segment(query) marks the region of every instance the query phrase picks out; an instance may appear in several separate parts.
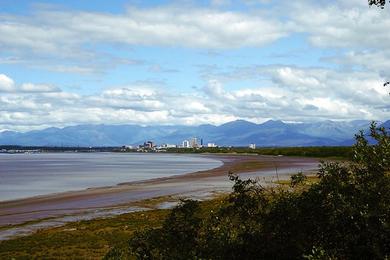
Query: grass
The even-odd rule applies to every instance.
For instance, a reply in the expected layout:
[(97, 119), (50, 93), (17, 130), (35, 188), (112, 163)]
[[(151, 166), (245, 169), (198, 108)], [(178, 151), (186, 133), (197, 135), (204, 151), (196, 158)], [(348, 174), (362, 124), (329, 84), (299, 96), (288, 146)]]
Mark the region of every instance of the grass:
[[(300, 190), (304, 190), (311, 186), (313, 184), (318, 183), (320, 179), (319, 178), (317, 175), (311, 174), (310, 175), (306, 175), (306, 179), (302, 185), (299, 186), (301, 187), (295, 187), (296, 192), (297, 191)], [(276, 184), (281, 185), (279, 186), (283, 189), (287, 189), (291, 187), (291, 179), (283, 179), (285, 180), (280, 180), (273, 182)]]
[[(135, 231), (150, 228), (160, 227), (163, 222), (170, 211), (169, 209), (155, 209), (151, 210), (124, 214), (110, 218), (89, 220), (70, 223), (61, 227), (45, 229), (28, 236), (0, 242), (0, 259), (101, 259), (112, 247), (123, 245), (131, 236)], [(214, 199), (202, 202), (202, 209), (205, 216), (223, 200), (219, 197)], [(158, 198), (142, 201), (142, 206), (155, 206), (160, 204), (161, 202), (174, 201), (174, 198), (168, 197), (160, 197)]]
[(147, 228), (159, 227), (167, 215), (170, 210), (153, 210), (133, 213), (128, 213), (111, 218), (74, 222), (61, 227), (48, 229), (43, 230), (29, 236), (14, 239), (0, 242), (0, 259), (72, 259), (76, 258), (83, 259), (101, 259), (113, 246), (126, 242), (133, 232)]
[(269, 166), (269, 163), (254, 161), (246, 161), (248, 162), (243, 162), (233, 165), (230, 169), (230, 171), (235, 172), (249, 171), (262, 169), (263, 168), (266, 166)]

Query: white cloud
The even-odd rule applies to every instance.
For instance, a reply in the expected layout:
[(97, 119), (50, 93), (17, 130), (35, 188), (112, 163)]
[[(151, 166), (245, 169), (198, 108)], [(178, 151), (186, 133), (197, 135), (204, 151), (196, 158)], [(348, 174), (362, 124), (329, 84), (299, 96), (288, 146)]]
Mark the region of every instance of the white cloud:
[[(252, 79), (263, 78), (259, 83), (259, 87), (243, 89), (228, 92), (222, 88), (220, 81), (215, 80), (205, 88), (205, 93), (215, 102), (220, 104), (221, 113), (231, 113), (236, 116), (250, 118), (273, 118), (291, 121), (301, 121), (313, 119), (341, 119), (345, 120), (352, 119), (376, 119), (387, 120), (390, 115), (388, 89), (383, 87), (383, 78), (376, 73), (359, 71), (348, 71), (320, 68), (307, 68), (292, 66), (283, 66), (259, 66), (238, 68), (218, 74), (214, 74), (215, 78), (230, 79), (226, 82)], [(207, 76), (212, 79), (213, 74)]]
[[(388, 119), (390, 115), (388, 89), (383, 87), (383, 81), (390, 79), (390, 35), (386, 30), (390, 25), (389, 12), (367, 7), (367, 2), (358, 0), (320, 1), (287, 1), (247, 0), (254, 7), (250, 12), (226, 11), (227, 9), (191, 7), (184, 11), (178, 6), (147, 8), (130, 8), (122, 14), (103, 13), (68, 10), (39, 10), (30, 16), (10, 15), (0, 15), (0, 48), (6, 51), (6, 56), (0, 58), (0, 63), (21, 64), (28, 58), (30, 66), (51, 71), (88, 74), (104, 70), (112, 60), (102, 55), (94, 45), (123, 46), (154, 46), (195, 48), (221, 52), (228, 55), (216, 59), (221, 65), (211, 64), (201, 73), (206, 82), (203, 88), (187, 92), (180, 91), (180, 86), (173, 86), (175, 90), (135, 85), (116, 87), (92, 94), (80, 94), (65, 92), (50, 84), (16, 83), (8, 75), (0, 74), (0, 128), (27, 129), (34, 127), (59, 126), (86, 123), (190, 124), (213, 123), (218, 124), (243, 117), (258, 122), (271, 118), (293, 121), (303, 121), (313, 119)], [(298, 33), (311, 43), (312, 52), (324, 48), (330, 57), (323, 57), (318, 62), (326, 62), (327, 68), (319, 66), (276, 65), (229, 67), (227, 60), (232, 57), (242, 65), (246, 61), (222, 50), (249, 47), (260, 48), (294, 33)], [(159, 64), (145, 64), (145, 70), (160, 72), (165, 71)], [(137, 60), (123, 61), (114, 56), (115, 62), (142, 64)], [(267, 4), (268, 10), (255, 10), (258, 5)], [(214, 1), (214, 5), (223, 5), (231, 1)], [(220, 73), (213, 66), (223, 66), (224, 72)], [(242, 80), (237, 88), (232, 84)], [(280, 10), (286, 10), (282, 18)]]
[(13, 80), (6, 75), (2, 74), (0, 74), (0, 92), (10, 92), (14, 90), (15, 85)]
[(390, 34), (386, 33), (390, 25), (390, 18), (388, 10), (381, 10), (377, 8), (369, 8), (366, 1), (350, 0), (326, 1), (324, 5), (319, 2), (302, 0), (304, 1), (295, 1), (286, 5), (291, 9), (290, 21), (295, 25), (295, 31), (305, 33), (312, 44), (319, 47), (332, 48), (350, 48), (358, 50), (371, 49), (390, 49), (389, 40), (390, 42)]
[(221, 82), (217, 80), (209, 80), (207, 85), (205, 86), (204, 86), (203, 90), (206, 94), (214, 99), (219, 99), (219, 100), (223, 99), (224, 100), (226, 99), (231, 100), (235, 99), (235, 97), (229, 93), (224, 90)]
[(231, 4), (231, 0), (212, 0), (210, 1), (212, 6), (224, 6), (229, 5)]
[(376, 49), (378, 50), (354, 51), (350, 51), (341, 56), (335, 56), (329, 57), (325, 60), (344, 66), (352, 68), (361, 68), (367, 71), (371, 71), (375, 73), (378, 73), (388, 81), (390, 78), (390, 49)]
[(23, 92), (59, 92), (60, 90), (60, 89), (54, 86), (51, 85), (41, 84), (25, 83), (20, 86), (19, 90)]
[(43, 84), (24, 83), (20, 85), (15, 84), (14, 80), (4, 74), (0, 74), (0, 92), (5, 92), (20, 93), (27, 92), (25, 93), (37, 92), (41, 93), (50, 92), (60, 92), (61, 90), (53, 85)]
[(234, 48), (246, 46), (262, 46), (287, 35), (287, 31), (282, 22), (260, 15), (251, 15), (242, 13), (198, 8), (189, 8), (184, 13), (181, 7), (161, 7), (147, 9), (129, 8), (125, 14), (93, 13), (86, 12), (42, 10), (31, 17), (13, 16), (0, 16), (0, 35), (0, 45), (9, 50), (16, 50), (31, 51), (35, 53), (47, 53), (61, 56), (65, 55), (72, 56), (82, 56), (87, 57), (94, 54), (83, 51), (81, 47), (83, 43), (116, 43), (136, 45), (180, 46), (185, 47), (214, 48)]
[(121, 13), (91, 12), (66, 9), (42, 8), (37, 9), (27, 15), (4, 14), (0, 13), (0, 48), (5, 51), (0, 57), (0, 63), (11, 64), (18, 64), (31, 68), (63, 73), (88, 75), (93, 74), (101, 74), (122, 64), (138, 66), (145, 65), (152, 71), (160, 73), (175, 72), (177, 68), (166, 69), (154, 64), (146, 64), (142, 61), (129, 59), (125, 61), (113, 51), (109, 51), (112, 46), (125, 48), (143, 46), (176, 47), (182, 48), (212, 50), (223, 50), (247, 47), (263, 47), (288, 35), (290, 31), (284, 21), (279, 21), (276, 17), (259, 12), (248, 13), (235, 11), (221, 10), (210, 7), (184, 6), (177, 4), (164, 7), (141, 8), (131, 7)]
[[(53, 126), (61, 126), (92, 123), (97, 124), (127, 124), (131, 123), (142, 124), (197, 124), (208, 123), (219, 124), (240, 118), (258, 122), (271, 118), (289, 121), (299, 121), (329, 119), (345, 120), (354, 119), (388, 119), (390, 114), (389, 97), (381, 85), (379, 80), (362, 72), (349, 74), (323, 69), (308, 69), (284, 66), (271, 68), (269, 67), (257, 68), (258, 73), (268, 74), (271, 80), (268, 86), (261, 86), (227, 91), (220, 81), (214, 80), (209, 83), (208, 88), (186, 93), (178, 93), (174, 91), (160, 90), (150, 87), (130, 86), (107, 89), (94, 95), (81, 95), (69, 92), (21, 92), (17, 93), (7, 92), (0, 96), (0, 129), (14, 129), (23, 130)], [(302, 81), (305, 89), (300, 90)], [(216, 88), (213, 92), (212, 87)]]
[[(390, 28), (390, 19), (388, 12), (368, 7), (367, 3), (361, 0), (315, 1), (285, 1), (251, 0), (246, 3), (271, 3), (270, 7), (252, 10), (248, 12), (192, 6), (169, 5), (164, 7), (140, 8), (130, 7), (123, 13), (119, 14), (53, 9), (38, 9), (29, 16), (15, 15), (0, 15), (0, 47), (7, 51), (7, 57), (0, 58), (0, 62), (25, 62), (27, 66), (42, 68), (56, 72), (88, 74), (101, 72), (120, 62), (118, 57), (110, 57), (93, 47), (97, 44), (108, 45), (116, 44), (132, 46), (155, 46), (212, 49), (226, 49), (248, 47), (261, 47), (298, 32), (302, 32), (314, 46), (322, 48), (349, 48), (354, 54), (355, 59), (345, 59), (353, 64), (367, 65), (369, 69), (377, 70), (379, 65), (370, 65), (362, 51), (375, 48), (390, 51), (390, 34), (386, 33), (386, 28)], [(381, 52), (369, 57), (373, 61), (380, 61)], [(231, 1), (211, 1), (211, 5), (222, 5)], [(151, 65), (150, 70), (161, 71), (158, 65)], [(48, 59), (54, 64), (47, 65)], [(73, 61), (70, 65), (64, 62)], [(56, 63), (52, 59), (61, 61)]]

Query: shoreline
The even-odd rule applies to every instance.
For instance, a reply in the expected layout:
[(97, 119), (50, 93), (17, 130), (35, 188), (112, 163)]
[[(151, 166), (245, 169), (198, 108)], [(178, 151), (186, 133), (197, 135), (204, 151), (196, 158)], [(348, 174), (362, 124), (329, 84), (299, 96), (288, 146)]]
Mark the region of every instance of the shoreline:
[(229, 171), (244, 177), (257, 177), (272, 180), (275, 176), (275, 170), (280, 172), (281, 177), (286, 178), (286, 174), (293, 173), (301, 170), (306, 172), (318, 169), (319, 158), (251, 155), (223, 155), (209, 154), (200, 156), (221, 161), (222, 165), (213, 169), (185, 174), (140, 181), (121, 183), (114, 186), (91, 188), (85, 190), (60, 193), (10, 201), (0, 202), (0, 231), (18, 225), (29, 222), (82, 214), (95, 210), (106, 210), (123, 207), (128, 207), (137, 202), (158, 197), (170, 196), (183, 197), (196, 197), (209, 196), (213, 193), (230, 191), (232, 185), (227, 176)]

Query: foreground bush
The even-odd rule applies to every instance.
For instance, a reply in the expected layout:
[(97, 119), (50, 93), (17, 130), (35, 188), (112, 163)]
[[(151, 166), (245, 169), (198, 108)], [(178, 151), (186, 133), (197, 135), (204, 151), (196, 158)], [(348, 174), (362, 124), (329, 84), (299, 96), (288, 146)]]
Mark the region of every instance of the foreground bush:
[(390, 258), (390, 138), (385, 129), (379, 129), (373, 124), (369, 136), (372, 146), (362, 132), (357, 135), (352, 163), (322, 163), (318, 172), (319, 182), (307, 187), (300, 185), (305, 179), (300, 175), (292, 177), (293, 183), (291, 190), (273, 189), (266, 189), (253, 180), (240, 180), (237, 176), (229, 175), (234, 182), (233, 191), (219, 207), (205, 214), (202, 210), (201, 203), (190, 200), (183, 201), (181, 205), (173, 209), (161, 228), (136, 233), (128, 243), (128, 248), (121, 250), (116, 248), (108, 254), (106, 258), (124, 258), (123, 252), (128, 250), (132, 256), (141, 259), (353, 259), (386, 259)]

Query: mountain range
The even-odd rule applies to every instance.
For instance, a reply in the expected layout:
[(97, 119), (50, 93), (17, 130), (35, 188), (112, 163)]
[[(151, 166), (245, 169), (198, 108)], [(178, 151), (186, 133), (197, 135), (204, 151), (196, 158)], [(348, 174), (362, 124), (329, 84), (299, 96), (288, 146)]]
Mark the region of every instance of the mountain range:
[[(154, 126), (126, 125), (79, 125), (60, 128), (50, 128), (25, 132), (6, 131), (0, 132), (0, 145), (47, 146), (109, 146), (138, 145), (150, 139), (158, 144), (166, 143), (173, 144), (181, 144), (183, 140), (195, 137), (202, 139), (205, 144), (212, 143), (222, 146), (247, 146), (252, 143), (258, 146), (327, 146), (350, 145), (354, 143), (354, 135), (360, 130), (368, 130), (371, 121), (362, 120), (348, 121), (325, 121), (309, 123), (288, 123), (278, 120), (272, 120), (259, 124), (241, 120), (237, 120), (217, 126), (208, 124), (196, 126), (185, 126), (181, 125), (171, 126), (158, 125)], [(390, 128), (390, 120), (380, 124), (385, 127)]]

